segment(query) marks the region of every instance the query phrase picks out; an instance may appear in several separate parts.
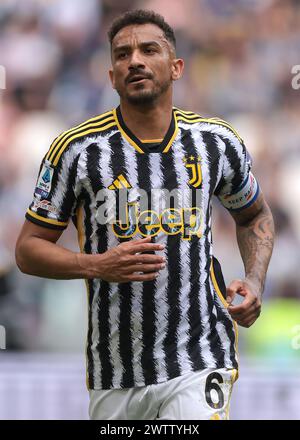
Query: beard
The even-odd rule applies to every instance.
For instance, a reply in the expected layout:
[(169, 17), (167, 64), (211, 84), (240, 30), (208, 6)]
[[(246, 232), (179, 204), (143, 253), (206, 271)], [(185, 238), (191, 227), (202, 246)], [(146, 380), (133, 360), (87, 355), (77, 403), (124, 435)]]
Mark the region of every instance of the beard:
[(143, 85), (137, 85), (135, 91), (128, 92), (128, 90), (122, 91), (119, 89), (115, 89), (121, 98), (126, 100), (130, 103), (134, 105), (151, 105), (161, 96), (168, 90), (172, 83), (172, 79), (164, 81), (163, 83), (158, 83), (157, 81), (153, 81), (154, 85), (153, 89), (145, 89)]

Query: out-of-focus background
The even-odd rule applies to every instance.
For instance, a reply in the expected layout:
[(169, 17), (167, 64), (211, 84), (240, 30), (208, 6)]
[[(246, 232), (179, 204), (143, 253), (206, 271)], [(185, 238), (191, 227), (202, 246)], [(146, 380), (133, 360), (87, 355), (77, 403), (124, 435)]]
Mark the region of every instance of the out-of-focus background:
[[(112, 89), (108, 77), (110, 54), (106, 34), (113, 18), (124, 11), (139, 7), (152, 9), (162, 14), (175, 30), (178, 43), (178, 56), (185, 58), (185, 77), (175, 84), (175, 105), (208, 117), (218, 116), (232, 123), (243, 138), (253, 159), (253, 168), (273, 212), (276, 224), (277, 238), (265, 290), (262, 316), (252, 328), (240, 330), (240, 377), (233, 392), (231, 418), (236, 419), (300, 419), (300, 145), (300, 75), (300, 11), (300, 0), (1, 0), (0, 5), (0, 362), (0, 419), (40, 419), (87, 418), (88, 395), (85, 389), (85, 340), (87, 321), (87, 308), (84, 281), (52, 281), (22, 275), (16, 267), (14, 259), (14, 246), (32, 195), (40, 163), (54, 137), (64, 130), (117, 105), (118, 97)], [(214, 243), (216, 256), (221, 260), (226, 281), (243, 275), (243, 267), (235, 240), (234, 224), (227, 212), (216, 202), (214, 208)], [(77, 250), (75, 230), (71, 226), (64, 234), (61, 244)]]

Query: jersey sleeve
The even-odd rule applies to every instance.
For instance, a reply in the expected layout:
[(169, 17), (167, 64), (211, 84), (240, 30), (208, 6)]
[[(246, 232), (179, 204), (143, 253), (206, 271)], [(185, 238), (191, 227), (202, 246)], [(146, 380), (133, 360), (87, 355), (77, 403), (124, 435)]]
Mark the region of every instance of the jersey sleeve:
[(226, 134), (222, 134), (220, 137), (223, 142), (224, 147), (223, 156), (223, 165), (221, 177), (218, 185), (215, 191), (215, 194), (226, 209), (234, 211), (238, 211), (246, 208), (252, 205), (258, 197), (260, 189), (257, 180), (251, 171), (252, 165), (252, 160), (249, 153), (246, 148), (242, 139), (234, 133), (226, 129)]
[(74, 212), (76, 205), (76, 197), (75, 190), (77, 174), (78, 157), (74, 158), (74, 154), (70, 151), (63, 155), (59, 162), (55, 165), (47, 160), (47, 155), (42, 162), (37, 180), (32, 202), (29, 207), (26, 213), (26, 218), (30, 221), (41, 226), (49, 228), (62, 230), (66, 228), (70, 219)]

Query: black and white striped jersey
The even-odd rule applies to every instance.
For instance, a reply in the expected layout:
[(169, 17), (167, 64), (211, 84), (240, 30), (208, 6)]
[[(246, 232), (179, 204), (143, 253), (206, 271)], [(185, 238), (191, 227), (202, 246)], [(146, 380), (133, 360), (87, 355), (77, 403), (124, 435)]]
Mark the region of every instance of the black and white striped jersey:
[(89, 120), (65, 132), (54, 140), (42, 163), (34, 194), (34, 198), (25, 217), (36, 224), (51, 228), (64, 229), (72, 218), (78, 232), (81, 251), (90, 254), (102, 253), (124, 241), (152, 235), (154, 241), (165, 245), (166, 266), (152, 282), (110, 283), (100, 279), (87, 280), (88, 292), (87, 376), (89, 389), (127, 388), (159, 383), (189, 372), (209, 368), (237, 368), (237, 328), (226, 309), (224, 296), (225, 287), (220, 266), (212, 253), (211, 214), (211, 198), (215, 194), (228, 209), (242, 209), (254, 202), (259, 191), (257, 183), (250, 171), (251, 163), (243, 142), (235, 130), (226, 122), (217, 118), (205, 119), (196, 114), (173, 108), (172, 122), (164, 139), (141, 141), (126, 127), (119, 108)]

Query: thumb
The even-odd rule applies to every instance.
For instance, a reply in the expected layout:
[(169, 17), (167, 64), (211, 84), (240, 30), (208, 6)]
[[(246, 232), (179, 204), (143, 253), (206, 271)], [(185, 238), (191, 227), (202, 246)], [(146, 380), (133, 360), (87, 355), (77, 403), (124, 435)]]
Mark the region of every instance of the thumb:
[(241, 280), (233, 280), (229, 285), (226, 290), (226, 302), (230, 305), (233, 301), (237, 293), (241, 286)]

